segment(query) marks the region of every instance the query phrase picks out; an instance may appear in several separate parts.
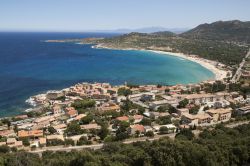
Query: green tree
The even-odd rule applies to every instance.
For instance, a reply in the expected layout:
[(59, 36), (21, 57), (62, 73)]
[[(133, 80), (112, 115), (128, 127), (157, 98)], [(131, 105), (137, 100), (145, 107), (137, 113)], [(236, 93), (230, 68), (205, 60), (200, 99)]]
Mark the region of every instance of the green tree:
[(79, 135), (83, 133), (83, 131), (80, 126), (76, 121), (74, 121), (69, 124), (68, 125), (65, 131), (65, 134), (68, 136)]

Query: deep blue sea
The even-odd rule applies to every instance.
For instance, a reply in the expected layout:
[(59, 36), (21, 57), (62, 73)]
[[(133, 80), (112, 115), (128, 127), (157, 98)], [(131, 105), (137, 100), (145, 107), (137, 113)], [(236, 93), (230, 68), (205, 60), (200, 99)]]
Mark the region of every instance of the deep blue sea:
[(89, 45), (82, 45), (74, 43), (53, 43), (43, 42), (44, 40), (53, 39), (79, 38), (92, 37), (110, 37), (119, 34), (87, 33), (0, 33), (0, 116), (6, 116), (18, 114), (29, 106), (24, 102), (29, 97), (48, 90), (65, 88), (76, 83), (85, 81), (92, 82), (108, 82), (115, 85), (124, 83), (125, 81), (132, 84), (174, 84), (181, 83), (185, 84), (199, 82), (214, 77), (213, 73), (196, 63), (176, 57), (172, 56), (163, 55), (146, 51), (128, 51), (120, 50), (94, 49)]

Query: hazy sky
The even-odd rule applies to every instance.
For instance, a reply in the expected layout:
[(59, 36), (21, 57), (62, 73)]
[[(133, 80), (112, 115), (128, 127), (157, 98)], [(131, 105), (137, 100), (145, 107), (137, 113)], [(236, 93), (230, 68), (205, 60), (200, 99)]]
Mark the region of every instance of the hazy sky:
[(109, 29), (128, 28), (136, 28), (158, 26), (169, 28), (191, 28), (199, 24), (207, 22), (211, 22), (219, 20), (228, 20), (237, 19), (245, 21), (250, 21), (250, 0), (0, 0), (0, 31), (74, 31), (97, 30)]

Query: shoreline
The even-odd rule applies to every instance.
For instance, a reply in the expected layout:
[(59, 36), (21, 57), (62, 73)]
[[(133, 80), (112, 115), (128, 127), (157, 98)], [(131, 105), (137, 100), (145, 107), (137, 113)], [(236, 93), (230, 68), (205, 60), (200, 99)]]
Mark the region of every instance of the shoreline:
[(224, 66), (224, 65), (218, 62), (206, 59), (199, 57), (196, 55), (186, 55), (182, 53), (176, 53), (163, 51), (151, 50), (146, 50), (149, 51), (160, 54), (165, 54), (167, 55), (179, 57), (199, 64), (205, 68), (211, 71), (215, 76), (214, 80), (222, 80), (227, 77), (227, 73), (228, 71), (221, 69), (220, 69), (215, 65), (219, 64)]
[(126, 48), (128, 49), (120, 48), (122, 49), (116, 48), (112, 48), (104, 46), (102, 44), (98, 44), (92, 47), (97, 49), (99, 48), (106, 49), (123, 50), (133, 50), (144, 51), (148, 51), (160, 54), (171, 55), (169, 56), (174, 56), (188, 60), (189, 60), (193, 62), (197, 63), (205, 68), (209, 70), (214, 74), (214, 78), (211, 80), (222, 80), (227, 77), (227, 74), (229, 71), (224, 70), (217, 67), (216, 65), (218, 65), (225, 66), (225, 65), (218, 62), (202, 58), (197, 55), (188, 55), (181, 53), (177, 53), (165, 51), (155, 50), (146, 49), (142, 49)]

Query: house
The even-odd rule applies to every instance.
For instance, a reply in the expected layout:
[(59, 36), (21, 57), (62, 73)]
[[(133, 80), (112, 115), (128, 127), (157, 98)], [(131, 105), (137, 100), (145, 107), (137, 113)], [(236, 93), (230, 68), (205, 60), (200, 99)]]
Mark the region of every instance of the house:
[(94, 129), (101, 129), (101, 126), (97, 125), (99, 124), (93, 123), (91, 124), (81, 125), (81, 127), (80, 125), (81, 129), (87, 130)]
[(150, 126), (144, 126), (145, 132), (145, 133), (149, 131), (153, 131), (153, 128)]
[(125, 116), (121, 116), (123, 117), (117, 117), (116, 119), (119, 121), (127, 121), (128, 122), (129, 121), (129, 117)]
[(63, 133), (63, 132), (67, 127), (67, 125), (63, 123), (61, 124), (57, 124), (59, 125), (52, 126), (57, 132), (58, 133)]
[(47, 141), (54, 140), (60, 140), (64, 141), (64, 139), (63, 135), (47, 135), (46, 137)]
[(184, 114), (185, 114), (189, 113), (189, 109), (185, 108), (180, 108), (178, 109), (177, 110), (177, 114), (180, 116)]
[(142, 115), (135, 115), (133, 116), (134, 122), (134, 123), (138, 123), (142, 121), (143, 117)]
[(108, 103), (104, 104), (100, 107), (97, 109), (102, 112), (111, 111), (115, 111), (119, 112), (120, 110), (120, 106), (113, 103)]
[(130, 134), (134, 135), (135, 134), (138, 132), (141, 133), (145, 133), (145, 129), (143, 125), (136, 124), (134, 125), (130, 125)]
[(206, 126), (211, 125), (211, 122), (213, 118), (208, 114), (206, 113), (202, 114), (198, 114), (194, 115), (190, 114), (185, 114), (182, 116), (182, 120), (187, 124), (191, 126)]
[(163, 106), (169, 104), (169, 101), (167, 100), (161, 100), (157, 101), (154, 101), (149, 104), (151, 109), (157, 110), (160, 106)]
[(53, 108), (52, 110), (53, 114), (59, 114), (63, 112), (60, 105), (56, 104)]
[(6, 142), (7, 145), (10, 146), (14, 146), (16, 141), (16, 138), (8, 138)]
[(167, 127), (168, 129), (168, 133), (172, 133), (176, 132), (177, 129), (176, 126), (175, 126), (172, 124), (168, 124), (166, 125), (155, 125), (153, 126), (154, 132), (158, 133), (161, 127)]
[(36, 138), (43, 137), (43, 130), (31, 130), (29, 131), (21, 130), (19, 131), (18, 132), (18, 137), (21, 138), (29, 137), (30, 138)]
[(78, 111), (74, 109), (76, 108), (73, 107), (68, 107), (64, 110), (66, 110), (66, 114), (71, 118), (76, 117), (78, 115)]
[(236, 111), (238, 115), (245, 115), (250, 113), (250, 105), (243, 107), (237, 109)]
[(41, 137), (39, 139), (39, 145), (41, 146), (45, 146), (47, 142), (46, 139), (47, 138)]
[(74, 119), (78, 121), (82, 119), (82, 118), (86, 116), (86, 114), (81, 114), (77, 115)]
[(204, 104), (208, 102), (212, 102), (215, 101), (215, 95), (211, 94), (189, 94), (191, 95), (187, 95), (185, 98), (190, 102), (188, 103), (193, 103), (197, 105)]
[(210, 109), (205, 112), (207, 113), (213, 118), (213, 122), (215, 123), (220, 122), (225, 122), (230, 120), (231, 118), (232, 109), (231, 108), (225, 109), (222, 108), (218, 109)]
[(5, 137), (15, 137), (16, 135), (15, 131), (12, 129), (10, 130), (4, 130), (0, 131), (0, 136)]
[(35, 124), (33, 128), (34, 129), (38, 129), (42, 128), (47, 127), (49, 126), (51, 122), (55, 121), (55, 117), (53, 116), (48, 115), (50, 116), (45, 116), (37, 118), (34, 120), (34, 124)]
[(21, 141), (17, 141), (16, 138), (8, 138), (6, 144), (11, 147), (14, 147), (19, 148), (23, 147), (23, 142)]

